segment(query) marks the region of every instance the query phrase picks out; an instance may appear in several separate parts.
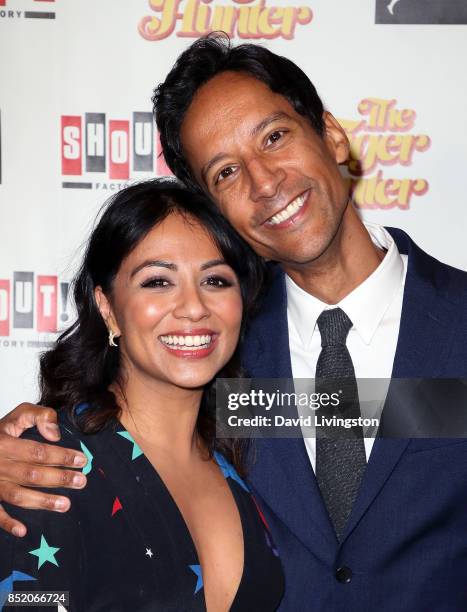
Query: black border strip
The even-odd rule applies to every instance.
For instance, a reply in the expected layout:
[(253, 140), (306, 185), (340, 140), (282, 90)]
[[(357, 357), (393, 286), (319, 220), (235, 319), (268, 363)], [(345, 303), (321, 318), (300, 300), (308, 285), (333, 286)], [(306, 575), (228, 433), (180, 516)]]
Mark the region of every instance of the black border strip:
[(55, 19), (55, 12), (43, 12), (29, 11), (25, 11), (24, 16), (25, 18), (38, 19)]
[(62, 182), (62, 188), (66, 188), (71, 189), (75, 188), (80, 189), (92, 189), (92, 183), (72, 182)]

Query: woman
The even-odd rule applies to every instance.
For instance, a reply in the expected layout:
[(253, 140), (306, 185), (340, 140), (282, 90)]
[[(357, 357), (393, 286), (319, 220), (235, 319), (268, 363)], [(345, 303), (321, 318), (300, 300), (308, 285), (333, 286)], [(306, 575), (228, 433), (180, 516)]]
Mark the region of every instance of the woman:
[(279, 604), (284, 584), (277, 554), (245, 483), (241, 479), (245, 450), (241, 442), (215, 438), (213, 380), (217, 373), (225, 377), (238, 375), (236, 348), (245, 316), (254, 302), (263, 280), (260, 262), (209, 203), (171, 180), (155, 180), (131, 186), (115, 195), (92, 234), (74, 286), (78, 320), (41, 359), (41, 402), (60, 410), (61, 445), (81, 449), (88, 456), (86, 489), (73, 493), (71, 511), (58, 517), (42, 511), (30, 516), (28, 535), (21, 540), (2, 533), (0, 579), (12, 580), (11, 590), (69, 591), (71, 611), (178, 611), (274, 610)]

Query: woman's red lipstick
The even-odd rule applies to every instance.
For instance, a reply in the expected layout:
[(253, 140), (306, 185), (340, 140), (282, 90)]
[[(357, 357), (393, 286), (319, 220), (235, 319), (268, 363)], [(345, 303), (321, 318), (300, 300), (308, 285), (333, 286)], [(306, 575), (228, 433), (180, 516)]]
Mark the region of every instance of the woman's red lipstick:
[(200, 328), (188, 331), (182, 330), (171, 331), (166, 334), (159, 335), (159, 340), (163, 346), (171, 355), (181, 358), (198, 359), (206, 357), (214, 350), (219, 334), (210, 329), (204, 328)]

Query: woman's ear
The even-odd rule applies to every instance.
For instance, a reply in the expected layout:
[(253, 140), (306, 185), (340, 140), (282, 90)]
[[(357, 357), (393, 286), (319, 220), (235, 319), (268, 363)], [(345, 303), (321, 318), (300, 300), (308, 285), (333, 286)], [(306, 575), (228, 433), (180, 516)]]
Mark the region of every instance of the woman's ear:
[(101, 286), (97, 286), (94, 291), (94, 295), (98, 309), (109, 331), (112, 331), (116, 337), (121, 335), (121, 333), (115, 318), (112, 307), (108, 298), (103, 291)]

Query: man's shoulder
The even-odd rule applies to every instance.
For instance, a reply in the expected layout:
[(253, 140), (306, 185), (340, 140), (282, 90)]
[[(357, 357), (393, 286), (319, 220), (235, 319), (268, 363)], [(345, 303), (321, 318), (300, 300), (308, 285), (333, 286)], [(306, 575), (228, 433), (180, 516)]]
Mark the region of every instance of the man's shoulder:
[(398, 228), (387, 227), (387, 229), (395, 241), (400, 253), (408, 256), (408, 276), (410, 280), (417, 278), (433, 284), (434, 288), (448, 296), (467, 299), (467, 272), (463, 270), (456, 268), (437, 259), (419, 247), (406, 232)]

